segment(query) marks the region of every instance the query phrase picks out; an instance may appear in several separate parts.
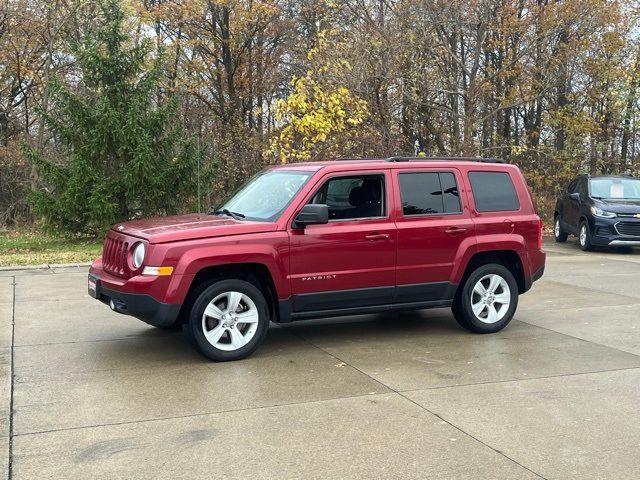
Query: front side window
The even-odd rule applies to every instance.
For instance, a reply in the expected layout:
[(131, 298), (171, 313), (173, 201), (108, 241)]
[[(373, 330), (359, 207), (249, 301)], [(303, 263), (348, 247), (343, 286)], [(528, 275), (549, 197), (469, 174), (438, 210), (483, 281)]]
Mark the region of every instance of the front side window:
[(632, 178), (614, 178), (596, 178), (590, 180), (590, 184), (591, 196), (595, 198), (610, 199), (640, 199), (640, 180)]
[(586, 198), (588, 194), (587, 183), (585, 178), (581, 178), (577, 186), (577, 191), (580, 195), (581, 199), (586, 199)]
[(460, 213), (461, 209), (458, 190), (454, 174), (447, 172), (413, 172), (399, 174), (400, 189), (404, 216), (452, 213)]
[(477, 212), (515, 211), (520, 209), (519, 201), (513, 183), (509, 174), (505, 172), (469, 172), (469, 178), (476, 207)]
[(276, 170), (271, 170), (259, 174), (242, 187), (217, 209), (218, 211), (225, 210), (244, 216), (247, 220), (268, 221), (276, 220), (314, 173), (310, 171)]
[(372, 218), (385, 216), (385, 202), (384, 175), (356, 175), (354, 176), (337, 177), (327, 180), (313, 197), (309, 203), (316, 204), (326, 204), (329, 208), (329, 220), (342, 220)]

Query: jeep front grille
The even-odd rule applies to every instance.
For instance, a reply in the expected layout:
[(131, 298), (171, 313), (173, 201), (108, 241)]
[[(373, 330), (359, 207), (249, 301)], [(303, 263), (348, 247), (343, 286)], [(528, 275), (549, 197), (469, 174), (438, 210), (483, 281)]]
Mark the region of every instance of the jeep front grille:
[(109, 233), (104, 241), (102, 260), (104, 270), (112, 274), (120, 276), (125, 276), (129, 271), (127, 263), (127, 258), (129, 243), (126, 238)]

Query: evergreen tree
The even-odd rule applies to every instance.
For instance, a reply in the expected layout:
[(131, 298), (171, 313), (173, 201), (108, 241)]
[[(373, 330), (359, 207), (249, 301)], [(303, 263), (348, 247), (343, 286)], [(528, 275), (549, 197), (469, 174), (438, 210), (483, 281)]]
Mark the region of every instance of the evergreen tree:
[(99, 16), (95, 23), (99, 28), (84, 35), (80, 42), (70, 45), (79, 69), (81, 86), (70, 89), (59, 79), (54, 79), (50, 86), (50, 108), (45, 121), (63, 147), (62, 161), (47, 158), (31, 147), (25, 147), (26, 153), (46, 181), (42, 188), (31, 193), (30, 202), (36, 214), (42, 215), (52, 226), (69, 232), (97, 234), (116, 222), (137, 217), (176, 212), (195, 198), (196, 186), (195, 172), (199, 154), (192, 140), (186, 138), (183, 130), (176, 118), (178, 99), (160, 92), (162, 58), (155, 55), (150, 43), (133, 44), (122, 28), (124, 14), (118, 0), (101, 0), (98, 7)]

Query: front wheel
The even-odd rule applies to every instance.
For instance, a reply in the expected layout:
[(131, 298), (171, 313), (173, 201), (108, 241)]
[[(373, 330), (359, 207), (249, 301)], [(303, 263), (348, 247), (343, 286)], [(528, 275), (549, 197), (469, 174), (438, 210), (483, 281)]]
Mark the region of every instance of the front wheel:
[(592, 250), (591, 236), (589, 228), (587, 223), (584, 219), (580, 224), (579, 233), (579, 242), (580, 246), (583, 251), (588, 251)]
[(518, 287), (512, 274), (505, 266), (498, 264), (488, 264), (479, 267), (470, 274), (456, 295), (452, 308), (454, 316), (460, 325), (469, 330), (476, 333), (494, 333), (504, 328), (512, 319), (518, 303)]
[(252, 284), (241, 280), (229, 279), (219, 281), (204, 289), (198, 296), (192, 306), (187, 327), (188, 334), (198, 351), (210, 359), (216, 361), (229, 361), (245, 358), (255, 351), (264, 338), (269, 326), (269, 317), (267, 303), (261, 291)]

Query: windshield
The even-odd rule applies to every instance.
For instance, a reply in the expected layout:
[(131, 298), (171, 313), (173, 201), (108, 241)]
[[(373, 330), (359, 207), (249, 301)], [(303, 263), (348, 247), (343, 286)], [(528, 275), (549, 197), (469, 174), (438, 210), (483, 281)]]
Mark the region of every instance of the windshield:
[(220, 211), (227, 210), (236, 214), (242, 214), (247, 220), (273, 221), (281, 214), (314, 172), (303, 171), (271, 170), (259, 174), (233, 194), (229, 199), (215, 210)]
[(599, 178), (597, 179), (591, 179), (590, 182), (591, 196), (596, 198), (613, 199), (640, 199), (640, 180), (632, 178)]

